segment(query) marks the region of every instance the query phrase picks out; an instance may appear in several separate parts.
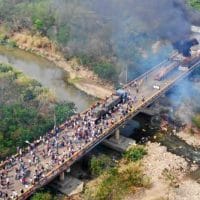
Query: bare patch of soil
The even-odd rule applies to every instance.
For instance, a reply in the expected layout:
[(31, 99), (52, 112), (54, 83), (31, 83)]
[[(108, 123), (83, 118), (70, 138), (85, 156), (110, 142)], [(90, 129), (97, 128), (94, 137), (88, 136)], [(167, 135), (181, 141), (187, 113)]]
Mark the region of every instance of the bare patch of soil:
[[(161, 146), (157, 143), (148, 143), (147, 147), (148, 151), (148, 155), (143, 159), (143, 163), (145, 170), (146, 174), (151, 178), (152, 186), (150, 189), (144, 189), (138, 192), (133, 196), (127, 196), (126, 200), (200, 200), (200, 185), (195, 181), (186, 176), (190, 170), (188, 163), (184, 159), (169, 152), (167, 152), (166, 147)], [(197, 166), (192, 166), (195, 168)]]

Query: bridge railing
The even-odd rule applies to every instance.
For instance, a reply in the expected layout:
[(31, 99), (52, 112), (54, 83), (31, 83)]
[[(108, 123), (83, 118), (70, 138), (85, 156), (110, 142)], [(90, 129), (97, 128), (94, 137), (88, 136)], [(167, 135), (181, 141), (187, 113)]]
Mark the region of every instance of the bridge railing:
[[(147, 76), (153, 71), (157, 68), (162, 67), (162, 65), (168, 61), (167, 59), (165, 60), (152, 68), (146, 72), (136, 78), (125, 85), (124, 85), (123, 89), (124, 87), (125, 89), (135, 82), (136, 81), (140, 80), (146, 77)], [(106, 99), (103, 99), (99, 100), (100, 101), (94, 103), (90, 108), (80, 113), (80, 115), (83, 115), (89, 111), (91, 107), (96, 107), (98, 103), (101, 104), (101, 103), (105, 103)], [(10, 161), (6, 160), (1, 163), (0, 164), (0, 169), (1, 169), (6, 166), (5, 165), (9, 163), (9, 162)], [(27, 153), (28, 152), (28, 148), (24, 148), (26, 149), (23, 149), (23, 153)], [(177, 55), (177, 53), (173, 53), (171, 56), (171, 58), (172, 58)], [(59, 126), (59, 128), (63, 129), (62, 128), (64, 127), (64, 123)], [(19, 156), (18, 152), (17, 154), (14, 155), (15, 158)], [(76, 116), (72, 116), (69, 120), (74, 118)], [(37, 143), (38, 146), (41, 143)], [(53, 130), (50, 132), (53, 133)], [(112, 96), (115, 94), (110, 95)]]
[[(127, 115), (115, 123), (109, 128), (108, 128), (100, 135), (98, 137), (95, 141), (92, 141), (85, 146), (85, 148), (73, 154), (74, 155), (70, 158), (66, 159), (64, 163), (58, 166), (45, 175), (45, 177), (38, 182), (37, 185), (35, 185), (26, 191), (25, 192), (25, 193), (18, 198), (20, 200), (28, 198), (36, 189), (47, 184), (48, 183), (56, 177), (62, 172), (66, 170), (68, 168), (76, 161), (88, 152), (88, 150), (95, 146), (97, 144), (104, 138), (106, 137), (120, 126), (128, 119), (131, 117), (141, 109), (138, 108), (134, 109), (134, 107)], [(190, 68), (188, 72), (183, 73), (174, 79), (171, 83), (167, 85), (160, 91), (155, 95), (153, 95), (146, 100), (144, 104), (143, 102), (140, 107), (145, 107), (148, 103), (152, 101), (160, 95), (160, 93), (162, 93), (171, 87), (173, 84), (174, 83), (182, 78), (192, 71), (196, 66), (200, 65), (200, 61)]]
[[(114, 124), (110, 128), (105, 130), (103, 134), (100, 135), (96, 141), (92, 141), (85, 146), (85, 148), (75, 153), (72, 158), (66, 159), (66, 160), (62, 165), (58, 166), (48, 173), (46, 174), (44, 178), (39, 181), (37, 185), (35, 185), (26, 191), (19, 199), (25, 199), (29, 196), (38, 188), (46, 184), (56, 177), (57, 176), (63, 171), (69, 167), (71, 166), (71, 164), (84, 155), (88, 150), (89, 149), (96, 145), (100, 140), (109, 134), (109, 132), (111, 132), (114, 130), (123, 123), (135, 113), (140, 109), (136, 109), (131, 112), (124, 118), (123, 118)], [(169, 60), (166, 60), (154, 67), (150, 70), (140, 76), (126, 85), (124, 86), (127, 87), (131, 84), (136, 80), (139, 80), (147, 75), (159, 67), (162, 67), (163, 64)], [(160, 95), (159, 94), (153, 96), (147, 100), (143, 106), (145, 107), (146, 104), (150, 101)], [(80, 114), (85, 114), (89, 109), (85, 111)], [(94, 106), (98, 104), (96, 103), (95, 103)], [(179, 76), (178, 79), (180, 78)], [(168, 87), (167, 85), (166, 88)]]
[(108, 128), (100, 135), (99, 135), (95, 141), (92, 141), (85, 146), (84, 149), (80, 150), (73, 154), (74, 155), (70, 158), (66, 159), (66, 161), (62, 164), (58, 166), (45, 175), (45, 177), (40, 180), (40, 181), (36, 183), (38, 185), (34, 185), (22, 194), (18, 199), (20, 200), (28, 198), (34, 191), (40, 187), (45, 185), (55, 178), (56, 177), (62, 172), (66, 170), (68, 168), (76, 161), (88, 152), (89, 148), (90, 149), (98, 143), (106, 136), (109, 134), (107, 133), (114, 131), (116, 128), (117, 127), (127, 119), (123, 118), (122, 119), (113, 124), (110, 128)]
[(170, 59), (165, 59), (165, 60), (151, 68), (151, 69), (142, 74), (128, 83), (124, 85), (123, 89), (124, 88), (126, 88), (132, 85), (135, 81), (140, 81), (138, 80), (144, 79), (152, 72), (156, 69), (163, 67), (163, 64), (167, 63), (171, 58), (172, 59), (177, 55), (179, 54), (175, 52), (173, 52), (170, 57)]
[[(167, 59), (165, 60), (152, 68), (146, 72), (139, 76), (133, 80), (126, 84), (125, 84), (123, 88), (127, 88), (128, 87), (136, 81), (140, 80), (144, 78), (153, 71), (157, 68), (162, 67), (162, 65), (168, 61)], [(107, 99), (102, 99), (98, 101), (93, 104), (92, 105), (89, 109), (87, 109), (79, 114), (82, 115), (86, 113), (90, 110), (91, 107), (96, 107), (98, 103), (101, 104), (101, 103), (105, 103), (105, 100)], [(6, 160), (0, 163), (0, 169), (1, 169), (6, 166), (5, 165), (9, 163), (9, 162), (10, 161)], [(170, 57), (172, 58), (178, 54), (176, 53), (172, 53)], [(24, 149), (23, 150), (24, 153), (28, 152), (28, 148), (26, 148)], [(64, 125), (64, 123), (58, 127), (62, 129)], [(14, 155), (15, 158), (19, 156), (18, 152), (17, 154)], [(74, 118), (74, 116), (72, 116), (69, 120)], [(112, 96), (115, 94), (110, 95)], [(53, 131), (52, 129), (51, 134)], [(38, 145), (41, 143), (36, 144)]]

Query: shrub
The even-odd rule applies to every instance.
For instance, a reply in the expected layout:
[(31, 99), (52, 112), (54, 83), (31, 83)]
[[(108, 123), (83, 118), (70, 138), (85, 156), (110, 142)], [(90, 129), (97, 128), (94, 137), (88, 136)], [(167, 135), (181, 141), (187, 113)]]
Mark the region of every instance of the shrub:
[(44, 24), (42, 20), (38, 19), (37, 18), (34, 22), (34, 27), (35, 25), (36, 30), (41, 31), (43, 28)]
[(7, 36), (2, 34), (0, 36), (0, 44), (6, 44), (7, 38)]
[(200, 1), (198, 0), (188, 0), (189, 5), (196, 9), (200, 10)]
[(16, 42), (12, 40), (8, 40), (7, 43), (8, 46), (13, 48), (16, 47), (17, 47), (17, 43)]
[(28, 101), (33, 100), (36, 96), (36, 95), (32, 89), (27, 89), (26, 91), (25, 89), (24, 96), (23, 97), (24, 101)]
[(11, 71), (13, 71), (12, 67), (10, 65), (2, 63), (0, 63), (0, 72), (5, 73)]
[(79, 63), (80, 64), (88, 67), (92, 67), (90, 66), (93, 62), (93, 59), (90, 57), (84, 54), (80, 54), (82, 55), (77, 55)]
[(73, 103), (59, 103), (54, 99), (49, 91), (41, 86), (38, 82), (28, 78), (21, 73), (15, 70), (9, 65), (1, 63), (0, 66), (0, 80), (4, 87), (0, 94), (2, 98), (0, 98), (0, 160), (16, 152), (16, 146), (24, 147), (26, 139), (30, 142), (45, 134), (48, 131), (53, 128), (54, 122), (54, 107), (58, 124), (65, 120), (73, 114), (75, 109)]
[(74, 114), (75, 107), (74, 103), (67, 103), (63, 102), (65, 103), (60, 103), (56, 105), (55, 110), (56, 118), (56, 122), (59, 124), (63, 122), (68, 118)]
[(134, 193), (138, 187), (149, 187), (150, 183), (149, 178), (144, 175), (140, 163), (136, 163), (138, 164), (132, 163), (127, 164), (122, 164), (122, 165), (111, 169), (104, 172), (100, 178), (101, 178), (95, 186), (93, 187), (86, 188), (85, 193), (85, 199), (88, 200), (92, 199), (95, 200), (108, 200), (106, 199), (115, 200), (119, 200), (123, 199), (124, 195), (128, 193)]
[(35, 194), (34, 194), (32, 198), (30, 199), (33, 200), (54, 200), (56, 199), (52, 196), (54, 195), (52, 195), (48, 192), (39, 192)]
[(90, 162), (90, 169), (93, 176), (97, 176), (101, 174), (105, 169), (109, 169), (112, 165), (112, 160), (107, 156), (103, 154), (104, 155), (97, 156), (99, 157), (93, 156)]
[(138, 146), (133, 146), (127, 150), (124, 154), (124, 156), (127, 160), (132, 161), (134, 162), (142, 159), (145, 154), (146, 156), (147, 152), (147, 151), (143, 146), (137, 145)]
[(116, 78), (117, 73), (116, 70), (112, 64), (103, 62), (101, 63), (99, 63), (95, 64), (93, 68), (94, 68), (94, 72), (101, 78), (109, 80), (115, 80)]
[(68, 25), (62, 25), (61, 27), (60, 25), (57, 35), (57, 41), (63, 45), (63, 46), (67, 44), (70, 38), (70, 29)]
[(197, 115), (193, 117), (192, 120), (193, 124), (198, 128), (200, 129), (200, 115)]

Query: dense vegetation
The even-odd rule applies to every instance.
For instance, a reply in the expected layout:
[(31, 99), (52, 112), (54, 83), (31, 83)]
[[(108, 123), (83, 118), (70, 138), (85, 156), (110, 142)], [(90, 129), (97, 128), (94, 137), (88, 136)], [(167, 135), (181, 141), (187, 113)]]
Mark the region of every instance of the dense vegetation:
[(198, 0), (188, 0), (189, 4), (196, 9), (200, 10), (200, 1)]
[(94, 176), (98, 176), (104, 172), (106, 170), (111, 168), (114, 164), (111, 158), (110, 157), (103, 154), (99, 156), (93, 156), (90, 162), (90, 166), (91, 174)]
[[(5, 29), (3, 37), (9, 33), (11, 34), (25, 30), (29, 32), (35, 37), (39, 35), (45, 36), (58, 45), (67, 59), (75, 57), (85, 66), (89, 67), (91, 69), (101, 77), (111, 80), (116, 80), (119, 73), (123, 75), (125, 67), (134, 68), (136, 72), (141, 70), (136, 67), (141, 67), (144, 63), (140, 62), (144, 55), (146, 50), (152, 51), (151, 48), (157, 37), (152, 31), (154, 27), (147, 28), (147, 24), (144, 23), (143, 19), (133, 15), (131, 7), (118, 0), (110, 0), (107, 4), (106, 0), (101, 2), (97, 0), (92, 1), (88, 0), (65, 1), (63, 0), (13, 0), (0, 0), (0, 14), (1, 30)], [(152, 63), (148, 61), (148, 68), (160, 61), (159, 60)], [(106, 9), (103, 8), (106, 3), (107, 5)], [(145, 7), (140, 9), (146, 9)], [(31, 42), (36, 43), (36, 41)]]
[(131, 161), (135, 161), (134, 162), (142, 159), (144, 155), (148, 154), (147, 153), (147, 150), (142, 146), (140, 146), (136, 145), (138, 146), (133, 146), (127, 150), (124, 154), (124, 156), (127, 160)]
[[(84, 65), (91, 69), (101, 77), (111, 80), (116, 80), (118, 74), (122, 77), (127, 66), (130, 71), (134, 71), (133, 74), (129, 74), (130, 78), (136, 74), (158, 63), (163, 57), (155, 58), (152, 52), (152, 45), (159, 39), (170, 40), (169, 35), (178, 38), (184, 35), (183, 25), (190, 23), (184, 21), (186, 13), (184, 13), (185, 1), (177, 1), (175, 8), (170, 0), (169, 3), (156, 0), (150, 2), (146, 0), (141, 4), (139, 1), (128, 1), (122, 2), (118, 0), (101, 1), (97, 0), (77, 0), (73, 1), (67, 0), (6, 0), (0, 0), (0, 20), (1, 24), (0, 31), (0, 38), (19, 32), (26, 30), (34, 36), (34, 40), (29, 43), (36, 43), (42, 47), (50, 45), (46, 39), (49, 39), (61, 49), (67, 59), (75, 57)], [(200, 8), (198, 0), (188, 0), (190, 5), (198, 9)], [(45, 36), (42, 41), (36, 41), (38, 35)], [(171, 24), (171, 18), (177, 19), (177, 23), (174, 20)], [(168, 52), (163, 52), (164, 57)], [(147, 57), (151, 58), (147, 63)], [(180, 28), (177, 24), (182, 24)], [(156, 2), (160, 5), (155, 6)], [(158, 13), (162, 10), (162, 14)]]
[(119, 161), (114, 163), (108, 156), (102, 155), (97, 157), (93, 157), (91, 161), (90, 166), (92, 172), (94, 176), (99, 176), (95, 181), (91, 183), (91, 185), (87, 186), (84, 195), (84, 199), (89, 200), (91, 199), (96, 200), (105, 200), (109, 199), (114, 200), (123, 199), (125, 194), (133, 193), (137, 188), (144, 187), (149, 187), (150, 185), (149, 179), (144, 175), (141, 164), (139, 162), (142, 158), (147, 152), (143, 146), (134, 146), (127, 151), (124, 155), (123, 159)]
[(200, 129), (200, 114), (196, 114), (192, 119), (193, 124), (198, 128)]
[(74, 112), (74, 103), (68, 103), (64, 102), (62, 103), (58, 103), (53, 95), (46, 89), (41, 87), (41, 84), (34, 80), (30, 79), (25, 76), (20, 72), (14, 70), (11, 66), (4, 64), (0, 64), (0, 160), (11, 154), (15, 152), (17, 146), (22, 147), (24, 146), (26, 140), (31, 141), (46, 133), (48, 131), (53, 128), (54, 122), (54, 112), (56, 117), (56, 124), (63, 122), (67, 118), (71, 116)]
[(35, 193), (31, 199), (32, 200), (56, 200), (57, 198), (53, 196), (50, 192), (37, 192), (36, 195)]
[[(102, 26), (96, 24), (96, 20), (98, 20), (98, 16), (92, 14), (89, 5), (88, 7), (89, 0), (84, 3), (80, 1), (66, 1), (58, 0), (60, 1), (44, 0), (43, 1), (37, 0), (19, 0), (15, 1), (9, 0), (8, 1), (0, 0), (0, 21), (4, 22), (5, 34), (1, 34), (0, 38), (6, 38), (9, 33), (19, 32), (23, 30), (29, 31), (33, 35), (37, 34), (38, 35), (46, 36), (57, 44), (58, 44), (61, 49), (64, 53), (66, 58), (68, 59), (74, 56), (82, 60), (83, 56), (87, 57), (90, 63), (89, 65), (83, 65), (90, 68), (102, 78), (114, 80), (117, 74), (116, 69), (113, 65), (115, 64), (114, 60), (110, 59), (113, 53), (110, 44), (105, 44), (109, 41), (107, 30), (102, 29)], [(101, 66), (103, 70), (100, 70)]]

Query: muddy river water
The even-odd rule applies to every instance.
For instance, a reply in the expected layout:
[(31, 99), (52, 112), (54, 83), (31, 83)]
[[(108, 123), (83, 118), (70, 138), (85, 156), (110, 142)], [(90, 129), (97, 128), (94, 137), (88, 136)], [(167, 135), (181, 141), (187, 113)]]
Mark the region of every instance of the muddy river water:
[[(18, 70), (22, 71), (26, 75), (38, 81), (45, 87), (49, 88), (57, 97), (59, 101), (67, 101), (74, 102), (77, 108), (78, 112), (82, 111), (90, 106), (96, 99), (90, 96), (89, 96), (77, 89), (73, 86), (67, 83), (67, 73), (63, 70), (52, 63), (43, 58), (27, 52), (17, 49), (8, 48), (4, 46), (0, 46), (0, 62), (8, 63)], [(160, 141), (165, 147), (166, 145), (168, 150), (176, 154), (184, 157), (199, 164), (200, 164), (200, 151), (186, 144), (186, 143), (174, 136), (168, 135), (170, 136), (163, 136)], [(132, 138), (139, 142), (143, 138), (147, 137), (147, 141), (155, 134), (156, 130), (151, 128), (148, 120), (145, 122), (144, 118), (138, 120), (144, 124), (137, 130), (139, 131), (134, 131)], [(199, 177), (199, 169), (198, 172), (198, 179)], [(143, 130), (147, 130), (144, 133)]]
[(0, 62), (8, 63), (18, 70), (22, 71), (26, 75), (38, 81), (45, 87), (49, 88), (56, 96), (59, 101), (66, 101), (73, 102), (76, 106), (79, 112), (84, 110), (90, 106), (96, 99), (90, 96), (89, 96), (77, 89), (73, 86), (67, 83), (67, 73), (63, 70), (52, 63), (43, 58), (33, 54), (21, 50), (16, 48), (15, 49), (11, 48), (7, 48), (6, 46), (0, 46)]

